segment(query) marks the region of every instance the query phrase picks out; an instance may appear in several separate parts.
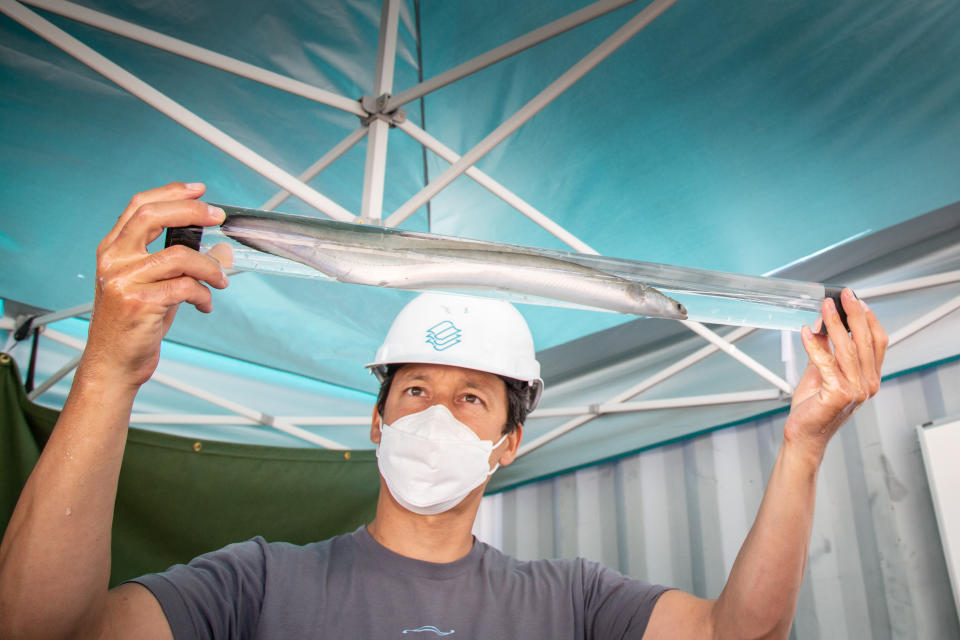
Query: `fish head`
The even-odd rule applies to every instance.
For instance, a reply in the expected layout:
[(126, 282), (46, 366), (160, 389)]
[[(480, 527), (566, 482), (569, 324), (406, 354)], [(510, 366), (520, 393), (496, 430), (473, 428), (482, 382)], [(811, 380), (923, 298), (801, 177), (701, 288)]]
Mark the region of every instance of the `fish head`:
[(650, 316), (682, 320), (687, 320), (687, 311), (684, 305), (659, 291), (659, 290), (649, 287), (646, 293), (647, 303), (651, 311)]

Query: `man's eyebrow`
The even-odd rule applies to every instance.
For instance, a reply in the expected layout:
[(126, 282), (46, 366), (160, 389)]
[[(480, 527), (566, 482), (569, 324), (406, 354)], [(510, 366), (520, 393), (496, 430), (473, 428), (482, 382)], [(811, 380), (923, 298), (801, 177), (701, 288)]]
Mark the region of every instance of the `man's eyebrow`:
[(484, 381), (478, 382), (471, 380), (466, 380), (463, 385), (466, 387), (483, 391), (491, 391), (492, 384), (488, 382)]

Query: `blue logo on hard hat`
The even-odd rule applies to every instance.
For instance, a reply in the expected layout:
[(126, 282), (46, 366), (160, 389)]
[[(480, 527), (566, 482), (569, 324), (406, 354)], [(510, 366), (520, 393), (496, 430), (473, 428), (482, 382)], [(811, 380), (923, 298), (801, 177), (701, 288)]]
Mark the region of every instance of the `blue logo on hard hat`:
[(432, 345), (435, 350), (442, 351), (454, 346), (460, 342), (461, 331), (449, 320), (444, 320), (429, 328), (426, 333), (426, 343)]

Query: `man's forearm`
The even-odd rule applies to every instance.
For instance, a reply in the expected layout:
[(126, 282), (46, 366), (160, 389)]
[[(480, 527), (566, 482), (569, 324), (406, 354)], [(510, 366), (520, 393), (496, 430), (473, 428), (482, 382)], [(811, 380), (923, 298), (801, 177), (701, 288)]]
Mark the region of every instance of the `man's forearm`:
[[(788, 636), (806, 563), (814, 514), (817, 473), (830, 439), (855, 410), (879, 390), (881, 369), (889, 339), (873, 312), (847, 288), (841, 296), (849, 327), (842, 323), (833, 299), (826, 298), (821, 305), (822, 315), (814, 330), (803, 326), (800, 337), (811, 361), (793, 393), (791, 410), (784, 426), (784, 440), (755, 521), (739, 553), (723, 591), (716, 601), (702, 600), (684, 593), (666, 592), (653, 612), (648, 629), (650, 637), (783, 638)], [(681, 634), (670, 630), (679, 627)]]
[(806, 562), (813, 521), (817, 473), (821, 457), (791, 445), (789, 441), (781, 447), (756, 519), (737, 557), (725, 587), (713, 608), (715, 637), (788, 637)]
[(61, 637), (74, 631), (80, 626), (97, 624), (96, 617), (106, 595), (110, 570), (110, 537), (114, 505), (129, 416), (136, 390), (126, 382), (88, 375), (82, 365), (57, 424), (24, 488), (0, 547), (0, 637), (20, 637), (29, 630), (33, 637)]

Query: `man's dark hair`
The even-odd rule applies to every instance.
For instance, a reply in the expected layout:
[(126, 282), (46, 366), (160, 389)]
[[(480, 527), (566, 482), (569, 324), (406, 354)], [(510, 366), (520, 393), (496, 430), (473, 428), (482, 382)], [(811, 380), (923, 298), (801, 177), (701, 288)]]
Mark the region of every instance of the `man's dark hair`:
[[(507, 398), (507, 419), (502, 431), (501, 435), (509, 434), (525, 421), (527, 414), (527, 401), (533, 390), (527, 382), (503, 376), (498, 376), (503, 380), (506, 386)], [(392, 364), (387, 366), (387, 371), (381, 383), (376, 406), (378, 413), (382, 417), (386, 402), (395, 374), (404, 365), (400, 364)]]

